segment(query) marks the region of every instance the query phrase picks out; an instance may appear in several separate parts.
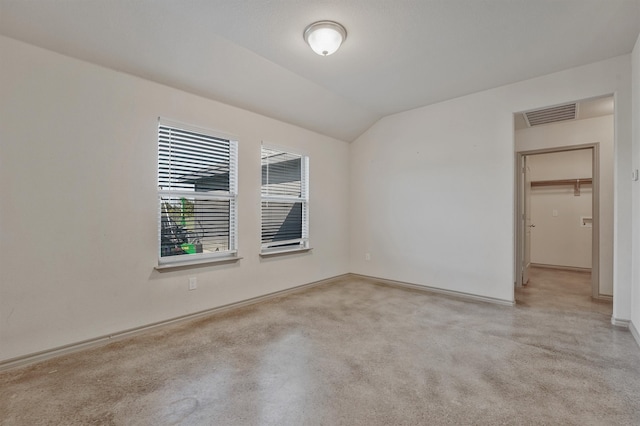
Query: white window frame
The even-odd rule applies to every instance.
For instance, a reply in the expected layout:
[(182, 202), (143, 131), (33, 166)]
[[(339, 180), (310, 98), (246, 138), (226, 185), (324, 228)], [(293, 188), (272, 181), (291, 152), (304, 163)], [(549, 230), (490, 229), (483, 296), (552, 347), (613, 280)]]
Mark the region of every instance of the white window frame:
[[(311, 249), (309, 237), (309, 157), (305, 155), (285, 147), (269, 144), (263, 142), (261, 146), (261, 160), (260, 164), (262, 176), (262, 157), (264, 149), (278, 151), (287, 154), (298, 156), (301, 158), (301, 192), (300, 197), (280, 195), (271, 195), (263, 193), (262, 182), (261, 186), (261, 256), (265, 256), (293, 252), (307, 251)], [(301, 237), (296, 239), (275, 241), (264, 243), (262, 239), (263, 218), (262, 213), (262, 202), (274, 202), (301, 203), (302, 207), (301, 226)]]
[[(164, 127), (187, 131), (229, 142), (229, 191), (212, 191), (204, 192), (186, 191), (174, 189), (162, 190), (158, 185), (158, 218), (157, 222), (158, 230), (158, 269), (217, 262), (237, 259), (238, 247), (237, 205), (238, 189), (237, 181), (238, 159), (238, 146), (236, 137), (220, 132), (170, 120), (159, 118), (157, 138), (158, 148), (158, 155), (157, 164), (159, 177), (160, 155), (160, 128)], [(229, 201), (229, 246), (227, 250), (205, 253), (192, 253), (187, 255), (167, 256), (162, 256), (161, 250), (162, 226), (162, 199), (167, 197), (176, 198), (184, 197), (190, 199), (216, 201)]]

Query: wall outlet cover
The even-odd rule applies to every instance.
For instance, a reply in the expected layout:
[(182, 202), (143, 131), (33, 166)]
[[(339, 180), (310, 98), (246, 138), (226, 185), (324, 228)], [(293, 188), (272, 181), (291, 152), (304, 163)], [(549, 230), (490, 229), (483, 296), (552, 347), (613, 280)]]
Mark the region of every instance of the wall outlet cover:
[(193, 290), (197, 289), (197, 278), (195, 277), (190, 277), (189, 280), (189, 290)]

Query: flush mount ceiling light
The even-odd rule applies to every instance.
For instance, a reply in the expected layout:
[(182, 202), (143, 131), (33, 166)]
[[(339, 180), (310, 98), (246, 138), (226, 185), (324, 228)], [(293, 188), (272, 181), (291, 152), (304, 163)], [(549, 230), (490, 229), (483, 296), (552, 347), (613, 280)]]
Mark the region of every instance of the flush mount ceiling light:
[(314, 52), (323, 56), (328, 56), (335, 52), (346, 38), (347, 33), (345, 28), (339, 23), (331, 21), (319, 21), (309, 25), (305, 30), (303, 35), (304, 39)]

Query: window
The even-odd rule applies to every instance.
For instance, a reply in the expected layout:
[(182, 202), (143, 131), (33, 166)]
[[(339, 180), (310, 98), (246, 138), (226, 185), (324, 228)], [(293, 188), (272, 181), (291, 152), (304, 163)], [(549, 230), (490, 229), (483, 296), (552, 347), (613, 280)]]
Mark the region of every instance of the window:
[(308, 157), (299, 155), (273, 148), (263, 146), (261, 154), (262, 180), (261, 192), (262, 220), (262, 254), (291, 250), (309, 249), (308, 226)]
[(237, 252), (236, 211), (237, 185), (237, 143), (229, 138), (206, 131), (193, 129), (181, 124), (177, 125), (161, 120), (159, 124), (158, 139), (158, 159), (159, 239), (160, 246), (159, 263), (162, 264), (233, 255)]

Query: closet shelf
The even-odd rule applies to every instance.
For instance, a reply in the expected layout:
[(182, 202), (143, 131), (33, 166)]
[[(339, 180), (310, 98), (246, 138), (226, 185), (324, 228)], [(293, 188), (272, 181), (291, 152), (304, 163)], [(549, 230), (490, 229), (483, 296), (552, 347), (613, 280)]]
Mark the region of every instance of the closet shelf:
[(581, 185), (586, 184), (592, 184), (592, 178), (580, 178), (578, 179), (567, 179), (551, 180), (531, 181), (531, 187), (556, 186), (566, 186), (570, 185), (574, 187), (574, 196), (580, 196), (580, 189)]

